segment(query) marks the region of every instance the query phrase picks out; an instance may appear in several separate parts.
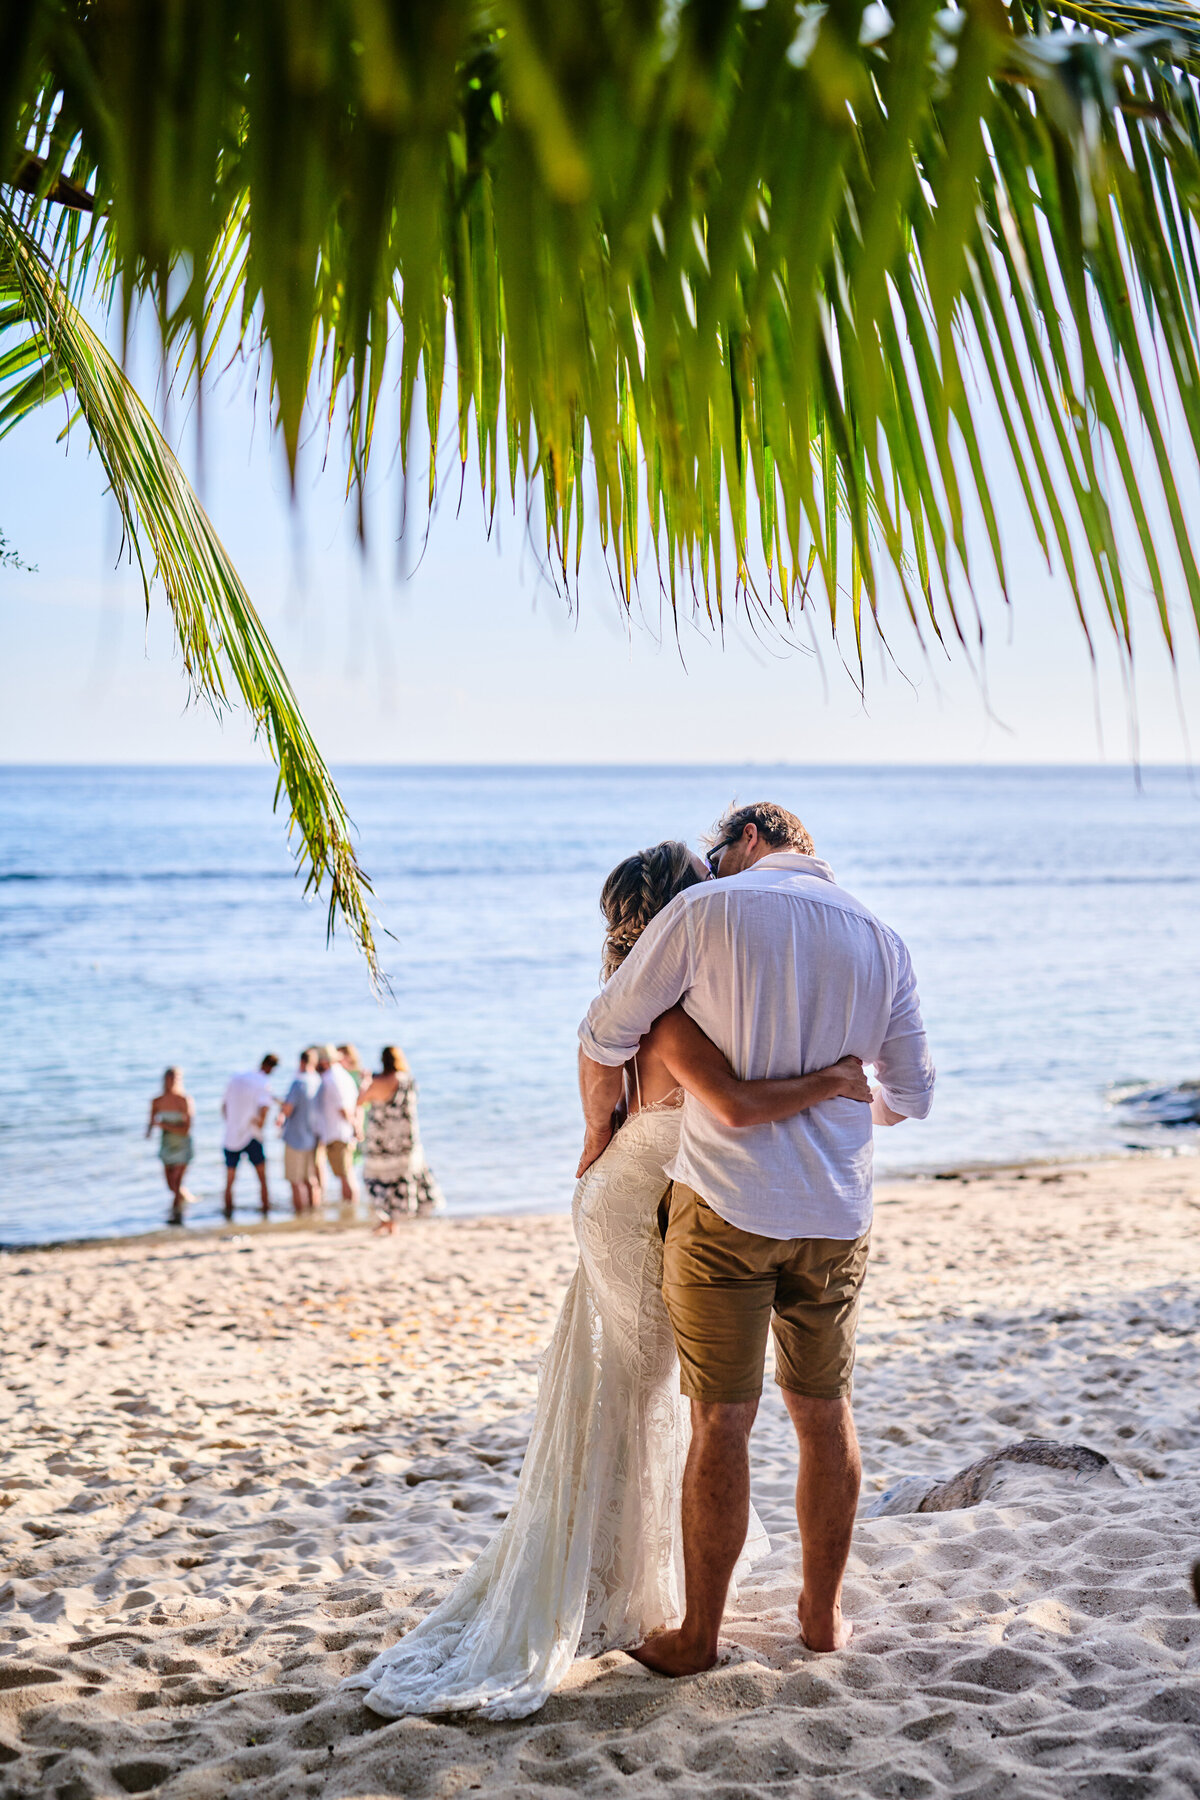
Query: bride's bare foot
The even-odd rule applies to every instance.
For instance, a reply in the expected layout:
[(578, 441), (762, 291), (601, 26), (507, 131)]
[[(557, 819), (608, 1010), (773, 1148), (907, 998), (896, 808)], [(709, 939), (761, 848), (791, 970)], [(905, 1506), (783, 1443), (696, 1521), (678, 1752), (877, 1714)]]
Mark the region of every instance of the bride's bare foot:
[(718, 1651), (714, 1648), (710, 1651), (685, 1642), (681, 1630), (672, 1630), (658, 1633), (641, 1645), (626, 1652), (634, 1659), (652, 1671), (671, 1678), (677, 1678), (702, 1672), (714, 1666), (718, 1659)]
[(797, 1606), (801, 1643), (812, 1652), (831, 1653), (847, 1648), (853, 1633), (853, 1626), (843, 1619), (840, 1604), (835, 1604), (831, 1612), (827, 1610), (818, 1616), (806, 1610), (804, 1594), (801, 1590)]

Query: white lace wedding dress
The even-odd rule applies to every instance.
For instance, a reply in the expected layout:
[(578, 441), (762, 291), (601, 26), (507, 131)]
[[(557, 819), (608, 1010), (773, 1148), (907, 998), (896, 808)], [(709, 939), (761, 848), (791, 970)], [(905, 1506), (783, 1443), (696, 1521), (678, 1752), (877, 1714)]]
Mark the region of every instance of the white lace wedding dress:
[[(469, 1710), (497, 1719), (515, 1719), (536, 1711), (563, 1680), (574, 1658), (639, 1644), (654, 1630), (679, 1623), (684, 1606), (679, 1491), (689, 1434), (671, 1329), (661, 1297), (662, 1249), (656, 1215), (679, 1134), (679, 1109), (663, 1102), (631, 1117), (576, 1186), (572, 1215), (581, 1257), (541, 1367), (536, 1414), (514, 1504), (500, 1531), (439, 1607), (343, 1686), (366, 1689), (366, 1704), (385, 1717)], [(767, 1537), (754, 1514), (738, 1572), (769, 1552)]]

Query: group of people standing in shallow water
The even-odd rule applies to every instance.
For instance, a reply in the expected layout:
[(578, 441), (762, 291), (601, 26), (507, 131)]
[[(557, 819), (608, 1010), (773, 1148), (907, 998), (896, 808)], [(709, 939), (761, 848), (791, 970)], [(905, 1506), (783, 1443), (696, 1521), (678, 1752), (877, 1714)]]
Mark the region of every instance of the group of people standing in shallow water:
[[(255, 1069), (235, 1073), (226, 1085), (222, 1102), (226, 1219), (233, 1218), (236, 1174), (244, 1156), (257, 1176), (263, 1217), (270, 1211), (265, 1142), (268, 1121), (273, 1114), (283, 1142), (284, 1168), (296, 1216), (315, 1211), (326, 1199), (327, 1180), (339, 1182), (342, 1206), (355, 1207), (359, 1197), (359, 1168), (368, 1203), (377, 1217), (377, 1230), (390, 1233), (403, 1218), (430, 1215), (443, 1209), (444, 1200), (423, 1153), (417, 1119), (415, 1085), (402, 1050), (385, 1045), (378, 1074), (368, 1075), (353, 1044), (312, 1046), (301, 1051), (296, 1074), (281, 1099), (270, 1086), (279, 1059), (269, 1053)], [(165, 1071), (162, 1091), (152, 1100), (146, 1135), (160, 1131), (160, 1156), (171, 1201), (169, 1224), (183, 1224), (186, 1205), (195, 1199), (184, 1183), (194, 1152), (195, 1103), (184, 1087), (182, 1070), (174, 1065)]]

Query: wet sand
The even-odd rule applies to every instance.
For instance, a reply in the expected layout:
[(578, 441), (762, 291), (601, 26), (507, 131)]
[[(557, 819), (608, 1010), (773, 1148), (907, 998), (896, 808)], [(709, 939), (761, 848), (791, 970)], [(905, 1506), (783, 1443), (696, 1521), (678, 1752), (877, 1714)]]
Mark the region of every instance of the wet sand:
[[(1192, 1800), (1200, 1786), (1200, 1620), (1186, 1578), (1200, 1541), (1200, 1163), (1183, 1158), (1008, 1170), (881, 1189), (855, 1396), (867, 1478), (846, 1595), (856, 1638), (840, 1657), (810, 1657), (796, 1640), (792, 1444), (778, 1396), (768, 1388), (754, 1437), (754, 1496), (776, 1550), (727, 1619), (725, 1660), (708, 1675), (669, 1685), (618, 1654), (581, 1664), (543, 1712), (519, 1724), (378, 1719), (334, 1686), (426, 1611), (492, 1533), (514, 1490), (535, 1390), (536, 1364), (575, 1258), (567, 1219), (555, 1216), (420, 1222), (390, 1241), (357, 1230), (198, 1234), (9, 1254), (0, 1259), (0, 1800), (156, 1794), (173, 1797), (544, 1795), (937, 1796)], [(1110, 1460), (1094, 1475), (1004, 1464), (979, 1504), (944, 1512), (907, 1511), (928, 1486), (1026, 1435), (1089, 1446)]]

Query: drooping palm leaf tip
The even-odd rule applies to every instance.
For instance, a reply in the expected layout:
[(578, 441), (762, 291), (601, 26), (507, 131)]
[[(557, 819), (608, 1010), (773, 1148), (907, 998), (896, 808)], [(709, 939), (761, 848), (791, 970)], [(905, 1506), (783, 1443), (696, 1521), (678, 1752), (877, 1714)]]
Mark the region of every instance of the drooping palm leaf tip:
[(264, 734), (279, 772), (276, 803), (285, 792), (310, 891), (328, 882), (330, 932), (337, 916), (344, 917), (377, 976), (367, 882), (358, 866), (342, 801), (305, 724), (289, 682), (232, 563), (164, 438), (124, 373), (72, 304), (47, 259), (11, 215), (0, 211), (0, 438), (33, 409), (60, 395), (70, 395), (91, 436), (121, 515), (125, 536), (138, 560), (149, 606), (151, 581), (160, 578), (170, 603), (184, 667), (194, 693), (220, 711), (228, 704), (230, 676), (258, 730)]

